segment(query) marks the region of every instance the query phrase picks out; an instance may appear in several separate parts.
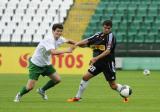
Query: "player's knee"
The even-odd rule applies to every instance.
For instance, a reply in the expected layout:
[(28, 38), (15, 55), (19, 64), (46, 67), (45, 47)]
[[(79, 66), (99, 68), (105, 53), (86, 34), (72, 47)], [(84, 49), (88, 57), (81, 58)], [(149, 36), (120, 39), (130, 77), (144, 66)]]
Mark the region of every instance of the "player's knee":
[(61, 82), (61, 79), (59, 79), (54, 82), (57, 84)]
[(86, 74), (88, 75), (85, 75), (81, 78), (85, 81), (86, 81), (90, 80), (93, 76)]
[(84, 81), (88, 81), (89, 80), (88, 77), (83, 76), (82, 78)]
[(33, 86), (28, 86), (27, 89), (28, 90), (30, 91), (31, 90), (35, 87)]

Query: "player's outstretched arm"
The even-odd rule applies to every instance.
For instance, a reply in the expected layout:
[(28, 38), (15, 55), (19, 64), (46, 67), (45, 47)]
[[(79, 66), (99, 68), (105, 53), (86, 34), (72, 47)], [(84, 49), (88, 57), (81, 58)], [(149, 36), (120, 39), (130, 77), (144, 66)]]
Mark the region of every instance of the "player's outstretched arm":
[[(77, 42), (70, 40), (70, 44), (74, 44), (74, 45), (68, 48), (68, 50), (70, 53), (73, 52), (74, 49), (78, 46), (83, 47), (81, 46), (87, 45), (88, 41), (89, 40), (84, 39), (86, 40), (84, 40)], [(69, 42), (69, 41), (68, 40), (68, 42)]]
[(72, 48), (69, 48), (65, 50), (60, 51), (62, 50), (58, 50), (52, 49), (51, 52), (52, 55), (58, 55), (66, 53), (72, 53), (73, 49), (72, 51)]
[(75, 46), (79, 46), (80, 47), (84, 46), (88, 44), (88, 40), (87, 39), (83, 39), (85, 40), (80, 41), (75, 44)]
[(77, 42), (73, 40), (68, 39), (67, 43), (70, 44), (75, 45)]

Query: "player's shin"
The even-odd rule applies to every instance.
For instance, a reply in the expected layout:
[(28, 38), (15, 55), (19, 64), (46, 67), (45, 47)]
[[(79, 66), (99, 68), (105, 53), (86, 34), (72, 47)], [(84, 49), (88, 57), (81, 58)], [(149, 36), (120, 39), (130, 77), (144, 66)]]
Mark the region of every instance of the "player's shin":
[(30, 91), (30, 90), (27, 89), (25, 85), (20, 91), (20, 96), (22, 96)]
[(85, 81), (82, 79), (79, 86), (79, 89), (76, 96), (77, 98), (81, 98), (82, 95), (86, 87), (87, 87), (88, 81)]
[(48, 90), (49, 88), (54, 87), (57, 83), (58, 85), (59, 81), (57, 82), (52, 81), (54, 80), (49, 80), (41, 89), (44, 91)]

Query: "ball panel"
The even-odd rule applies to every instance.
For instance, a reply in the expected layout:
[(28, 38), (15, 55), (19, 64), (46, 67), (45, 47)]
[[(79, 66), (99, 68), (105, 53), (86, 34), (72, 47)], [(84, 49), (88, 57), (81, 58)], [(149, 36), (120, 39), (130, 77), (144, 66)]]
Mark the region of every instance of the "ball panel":
[(148, 69), (144, 69), (143, 74), (146, 75), (150, 75), (150, 70)]
[(127, 85), (125, 85), (121, 88), (120, 93), (120, 95), (125, 98), (129, 97), (132, 93), (132, 89)]

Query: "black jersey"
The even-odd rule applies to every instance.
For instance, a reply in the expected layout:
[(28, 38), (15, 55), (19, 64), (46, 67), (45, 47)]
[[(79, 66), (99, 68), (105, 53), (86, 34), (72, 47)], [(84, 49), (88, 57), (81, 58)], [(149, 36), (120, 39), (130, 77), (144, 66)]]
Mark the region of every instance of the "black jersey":
[(107, 55), (103, 58), (101, 59), (103, 60), (107, 60), (107, 61), (116, 59), (115, 58), (115, 54), (114, 54), (116, 43), (116, 39), (111, 31), (109, 34), (104, 34), (101, 32), (99, 32), (89, 38), (88, 39), (89, 43), (88, 44), (93, 50), (93, 57), (94, 57), (101, 54), (103, 52), (108, 49), (109, 51), (110, 49), (110, 54)]

